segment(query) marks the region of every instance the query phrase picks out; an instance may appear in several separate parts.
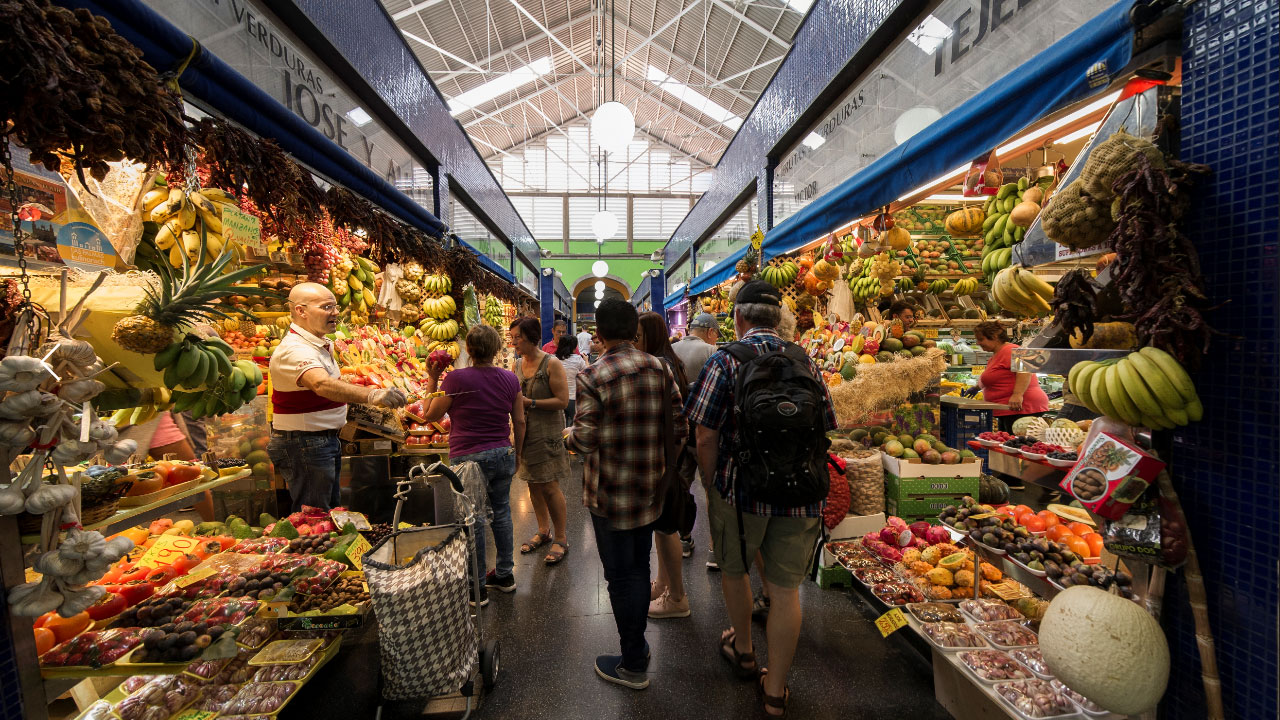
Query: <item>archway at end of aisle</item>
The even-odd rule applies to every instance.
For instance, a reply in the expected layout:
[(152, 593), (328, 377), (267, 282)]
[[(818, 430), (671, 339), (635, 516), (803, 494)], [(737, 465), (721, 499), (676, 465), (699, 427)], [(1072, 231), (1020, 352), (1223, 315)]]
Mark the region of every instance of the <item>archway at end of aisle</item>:
[[(604, 281), (606, 292), (616, 292), (624, 300), (629, 300), (633, 291), (627, 282), (617, 275), (609, 274), (601, 278), (590, 274), (586, 274), (579, 277), (570, 286), (574, 312), (573, 320), (574, 326), (578, 326), (578, 314), (581, 299), (595, 300), (595, 285), (597, 281)], [(589, 301), (586, 306), (592, 306)]]

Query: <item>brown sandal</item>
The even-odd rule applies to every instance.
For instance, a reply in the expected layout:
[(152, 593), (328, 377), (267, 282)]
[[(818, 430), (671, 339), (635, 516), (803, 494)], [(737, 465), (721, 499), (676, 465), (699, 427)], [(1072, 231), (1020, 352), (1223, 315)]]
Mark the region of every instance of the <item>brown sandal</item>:
[(520, 550), (521, 554), (529, 554), (551, 541), (553, 537), (548, 533), (538, 532), (529, 540), (521, 545)]
[[(767, 668), (761, 668), (759, 675), (759, 689), (763, 697), (764, 711), (765, 717), (772, 718), (785, 718), (787, 714), (787, 706), (790, 695), (790, 690), (789, 686), (784, 686), (784, 692), (782, 696), (773, 696), (768, 694), (764, 687), (765, 678), (768, 672)], [(769, 712), (769, 708), (782, 711), (776, 714)]]
[(737, 633), (731, 627), (722, 634), (719, 646), (721, 656), (732, 665), (735, 676), (742, 680), (750, 680), (759, 676), (760, 671), (757, 664), (754, 652), (740, 653), (736, 650), (735, 638)]
[[(553, 547), (544, 558), (544, 564), (549, 565), (555, 565), (562, 561), (569, 551), (569, 547), (567, 542), (553, 541), (551, 545)], [(558, 551), (554, 549), (557, 545), (562, 547), (564, 551)]]

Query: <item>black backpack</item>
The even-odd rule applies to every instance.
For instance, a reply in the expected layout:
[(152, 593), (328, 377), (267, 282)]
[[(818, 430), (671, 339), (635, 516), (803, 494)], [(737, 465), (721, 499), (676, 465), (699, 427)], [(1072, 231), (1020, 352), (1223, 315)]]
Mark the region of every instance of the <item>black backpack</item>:
[(782, 349), (759, 352), (744, 343), (732, 343), (725, 348), (740, 364), (735, 377), (734, 414), (737, 431), (733, 453), (737, 468), (736, 483), (744, 483), (750, 501), (789, 508), (811, 505), (825, 500), (829, 492), (828, 451), (830, 444), (824, 423), (826, 398), (822, 382), (812, 373), (807, 356), (798, 345), (787, 343)]

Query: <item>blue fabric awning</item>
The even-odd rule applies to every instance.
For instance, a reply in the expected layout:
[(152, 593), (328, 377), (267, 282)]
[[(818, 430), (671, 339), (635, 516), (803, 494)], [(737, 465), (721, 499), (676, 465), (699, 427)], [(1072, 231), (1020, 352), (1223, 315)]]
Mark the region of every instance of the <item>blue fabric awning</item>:
[(673, 307), (683, 300), (685, 296), (685, 291), (683, 287), (679, 290), (670, 294), (663, 299), (663, 308), (664, 312)]
[(735, 264), (744, 257), (748, 246), (744, 244), (724, 259), (720, 261), (709, 270), (694, 278), (689, 284), (689, 295), (695, 295), (701, 293), (727, 280), (736, 273)]
[[(1110, 74), (1124, 68), (1131, 58), (1133, 30), (1128, 16), (1134, 0), (1122, 0), (1016, 69), (857, 173), (768, 232), (762, 247), (762, 259), (790, 252), (835, 229), (894, 201), (902, 195), (991, 150), (1038, 119), (1091, 93), (1090, 72), (1096, 65)], [(705, 275), (714, 277), (695, 279), (691, 286), (705, 289), (727, 278), (739, 253)]]

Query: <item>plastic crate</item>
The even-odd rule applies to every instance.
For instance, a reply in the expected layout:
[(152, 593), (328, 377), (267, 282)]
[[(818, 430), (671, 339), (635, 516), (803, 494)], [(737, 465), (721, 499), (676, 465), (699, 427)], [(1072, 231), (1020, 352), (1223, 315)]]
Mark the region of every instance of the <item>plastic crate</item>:
[(837, 565), (828, 567), (818, 567), (816, 581), (819, 587), (825, 590), (840, 587), (852, 588), (853, 584), (852, 574), (846, 568)]
[(967, 440), (975, 439), (977, 434), (994, 430), (994, 418), (993, 411), (989, 409), (968, 409), (943, 403), (940, 410), (941, 441), (949, 447), (965, 449)]

